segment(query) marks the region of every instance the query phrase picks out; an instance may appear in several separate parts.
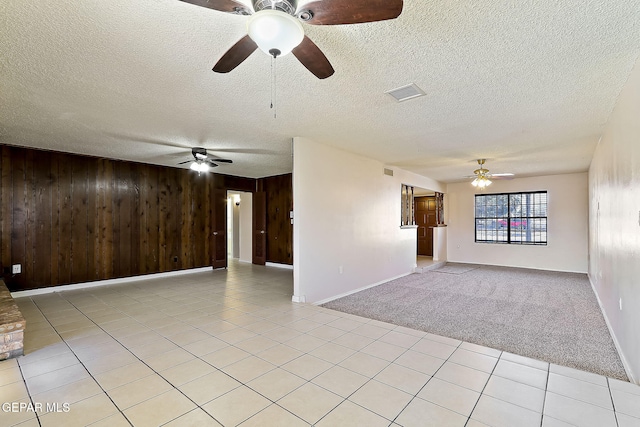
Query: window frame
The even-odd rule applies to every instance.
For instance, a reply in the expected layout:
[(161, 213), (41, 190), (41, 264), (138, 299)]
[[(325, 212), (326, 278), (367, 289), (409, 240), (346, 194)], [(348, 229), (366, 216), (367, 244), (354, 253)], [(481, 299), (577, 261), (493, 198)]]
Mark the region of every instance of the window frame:
[[(548, 205), (549, 199), (547, 190), (540, 190), (536, 191), (509, 192), (482, 194), (474, 194), (474, 239), (475, 243), (503, 244), (536, 246), (548, 246)], [(545, 215), (516, 216), (512, 216), (511, 196), (517, 195), (524, 196), (534, 194), (545, 194), (544, 203), (544, 211)], [(528, 224), (532, 224), (544, 222), (544, 240), (539, 240), (535, 238), (531, 240), (512, 240), (512, 225), (514, 221), (522, 221), (523, 219)], [(478, 216), (478, 200), (488, 196), (506, 196), (506, 216)], [(496, 237), (493, 239), (479, 239), (479, 225), (483, 221), (495, 221), (506, 222), (506, 240), (499, 239), (499, 234), (496, 228)]]

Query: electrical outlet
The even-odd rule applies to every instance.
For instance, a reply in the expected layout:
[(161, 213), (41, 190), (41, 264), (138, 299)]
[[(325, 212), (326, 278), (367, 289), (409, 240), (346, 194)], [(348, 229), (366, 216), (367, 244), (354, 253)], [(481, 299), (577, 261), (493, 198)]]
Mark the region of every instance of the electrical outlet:
[(12, 265), (12, 274), (20, 274), (21, 272), (21, 264), (16, 264)]
[(339, 274), (343, 274), (343, 266), (339, 266)]

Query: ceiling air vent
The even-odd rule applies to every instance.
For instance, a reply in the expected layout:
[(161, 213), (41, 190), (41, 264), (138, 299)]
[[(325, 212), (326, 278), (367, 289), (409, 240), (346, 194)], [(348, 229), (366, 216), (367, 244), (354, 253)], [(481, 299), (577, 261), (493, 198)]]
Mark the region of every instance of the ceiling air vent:
[(396, 101), (401, 102), (418, 97), (426, 95), (424, 94), (426, 93), (415, 84), (412, 84), (401, 87), (386, 92), (384, 93), (388, 94), (393, 97)]
[(384, 168), (384, 174), (389, 176), (393, 176), (393, 171), (392, 169)]

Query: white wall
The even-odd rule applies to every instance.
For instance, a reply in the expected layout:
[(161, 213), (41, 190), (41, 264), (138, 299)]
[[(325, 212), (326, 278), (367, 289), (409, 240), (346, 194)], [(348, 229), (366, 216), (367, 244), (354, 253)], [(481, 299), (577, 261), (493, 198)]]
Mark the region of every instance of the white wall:
[(590, 248), (589, 271), (590, 277), (628, 373), (634, 382), (640, 382), (640, 189), (640, 60), (636, 66), (621, 94), (594, 155), (589, 172), (590, 208), (590, 229), (589, 242)]
[(233, 239), (232, 258), (239, 258), (240, 243), (239, 234), (240, 226), (239, 215), (240, 211), (240, 207), (236, 205), (232, 200), (230, 203), (232, 211), (233, 217), (232, 222), (233, 220), (233, 236), (232, 241)]
[(240, 219), (241, 206), (235, 204), (234, 198), (246, 193), (235, 191), (227, 191), (227, 253), (229, 258), (240, 258), (241, 241), (240, 240), (240, 228), (242, 225)]
[(474, 216), (474, 195), (480, 192), (468, 182), (448, 184), (445, 202), (445, 218), (447, 226), (447, 260), (453, 262), (473, 263), (587, 273), (588, 245), (588, 181), (586, 173), (571, 174), (524, 178), (509, 180), (496, 180), (484, 193), (494, 193), (547, 190), (548, 194), (548, 242), (547, 246), (491, 244), (474, 242), (475, 223)]
[(447, 227), (434, 227), (433, 232), (433, 261), (438, 261), (442, 262), (447, 260)]
[(252, 200), (252, 193), (248, 192), (237, 192), (240, 194), (241, 202), (239, 209), (239, 241), (240, 245), (239, 252), (239, 261), (252, 263), (252, 217), (253, 213)]
[(294, 138), (293, 192), (294, 204), (294, 301), (319, 302), (410, 273), (415, 265), (417, 240), (415, 229), (400, 229), (401, 183), (443, 192), (443, 186), (436, 181), (394, 168), (394, 177), (384, 175), (382, 163), (302, 138)]
[(234, 229), (238, 226), (235, 221), (235, 218), (233, 206), (229, 201), (229, 197), (231, 196), (231, 192), (227, 191), (226, 215), (226, 226), (227, 248), (227, 257), (230, 258), (234, 257), (234, 250), (238, 243), (235, 239)]

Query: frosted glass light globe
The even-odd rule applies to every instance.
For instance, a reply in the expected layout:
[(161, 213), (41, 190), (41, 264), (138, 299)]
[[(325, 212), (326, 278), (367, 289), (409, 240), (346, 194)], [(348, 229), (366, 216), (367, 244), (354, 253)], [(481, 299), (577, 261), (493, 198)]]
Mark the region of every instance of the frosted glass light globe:
[(191, 163), (190, 168), (192, 170), (199, 172), (199, 173), (204, 172), (208, 172), (210, 168), (206, 163), (202, 162), (195, 162), (195, 161)]
[(304, 37), (304, 31), (300, 22), (293, 16), (281, 11), (270, 9), (264, 9), (252, 15), (248, 21), (248, 34), (261, 50), (271, 56), (283, 56), (289, 53), (303, 41)]

